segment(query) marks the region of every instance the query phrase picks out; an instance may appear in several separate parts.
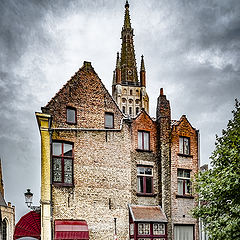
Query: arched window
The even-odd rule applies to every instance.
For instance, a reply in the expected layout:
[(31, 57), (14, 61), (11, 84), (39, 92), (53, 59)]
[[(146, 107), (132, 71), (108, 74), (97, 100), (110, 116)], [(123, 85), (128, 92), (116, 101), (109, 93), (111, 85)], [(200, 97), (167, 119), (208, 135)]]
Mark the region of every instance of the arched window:
[(129, 107), (129, 115), (132, 115), (132, 107)]
[(130, 95), (132, 95), (133, 91), (131, 89), (130, 91)]
[(7, 240), (7, 222), (5, 218), (2, 223), (2, 240)]
[(140, 113), (139, 112), (139, 107), (136, 107), (136, 114)]
[(126, 107), (124, 105), (122, 108), (123, 113), (125, 114), (126, 112)]

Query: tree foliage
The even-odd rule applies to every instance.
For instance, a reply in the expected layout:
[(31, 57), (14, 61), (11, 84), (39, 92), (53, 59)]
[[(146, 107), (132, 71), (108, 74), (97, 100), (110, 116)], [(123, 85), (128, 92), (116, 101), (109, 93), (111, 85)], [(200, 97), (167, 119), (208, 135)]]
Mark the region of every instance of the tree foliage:
[(205, 172), (199, 174), (196, 180), (195, 189), (198, 194), (200, 202), (198, 206), (193, 211), (193, 215), (197, 218), (201, 218), (205, 225), (206, 230), (211, 240), (235, 240), (240, 239), (240, 104), (236, 99), (236, 105), (235, 110), (232, 111), (233, 115), (233, 119), (228, 122), (227, 129), (222, 131), (222, 137), (216, 137), (216, 147), (211, 157), (211, 164), (213, 168)]

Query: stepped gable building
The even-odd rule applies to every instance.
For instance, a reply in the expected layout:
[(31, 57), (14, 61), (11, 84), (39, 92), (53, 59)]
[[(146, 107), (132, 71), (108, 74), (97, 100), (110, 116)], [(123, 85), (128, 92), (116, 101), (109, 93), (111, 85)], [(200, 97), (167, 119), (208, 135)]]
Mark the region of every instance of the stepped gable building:
[(124, 25), (122, 29), (122, 47), (121, 54), (117, 56), (116, 68), (114, 72), (111, 96), (99, 78), (90, 62), (86, 62), (59, 91), (41, 111), (36, 114), (41, 137), (41, 238), (45, 240), (52, 239), (79, 239), (102, 240), (114, 239), (123, 240), (129, 239), (148, 240), (198, 240), (198, 221), (192, 218), (190, 211), (195, 205), (195, 197), (191, 190), (191, 180), (198, 171), (199, 154), (199, 135), (197, 130), (193, 128), (184, 114), (177, 122), (171, 119), (170, 103), (161, 89), (157, 104), (156, 119), (149, 116), (149, 100), (146, 91), (146, 77), (143, 56), (141, 61), (140, 82), (138, 78), (133, 41), (133, 30), (130, 22), (129, 5), (126, 1), (125, 10)]
[(15, 207), (10, 204), (12, 203), (8, 202), (7, 204), (4, 198), (4, 189), (2, 172), (2, 168), (1, 159), (0, 160), (0, 240), (8, 240), (13, 239), (13, 236), (15, 224)]

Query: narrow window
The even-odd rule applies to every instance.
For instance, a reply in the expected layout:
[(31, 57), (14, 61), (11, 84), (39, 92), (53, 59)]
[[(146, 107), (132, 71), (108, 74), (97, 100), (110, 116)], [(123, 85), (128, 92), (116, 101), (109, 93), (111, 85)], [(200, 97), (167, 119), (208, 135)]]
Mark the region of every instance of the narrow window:
[(138, 193), (148, 194), (152, 194), (153, 192), (153, 171), (152, 167), (148, 167), (141, 166), (137, 167), (137, 189)]
[(67, 117), (66, 115), (67, 119), (67, 123), (74, 124), (76, 124), (76, 109), (71, 107), (67, 107), (66, 112), (67, 110)]
[(142, 131), (138, 131), (138, 149), (145, 150), (150, 150), (149, 137), (150, 139), (149, 135), (151, 134), (148, 132)]
[(129, 107), (129, 115), (132, 115), (132, 107)]
[(178, 194), (181, 195), (187, 195), (191, 194), (191, 189), (190, 174), (190, 170), (178, 169), (177, 171), (178, 187)]
[(114, 128), (114, 117), (113, 113), (105, 113), (105, 128)]
[(136, 116), (139, 112), (139, 107), (136, 107)]
[(126, 107), (124, 105), (122, 108), (123, 113), (125, 114), (126, 112)]
[(73, 183), (73, 146), (71, 143), (57, 142), (53, 142), (52, 146), (52, 150), (53, 174), (53, 183), (57, 183), (65, 185), (72, 185)]
[(5, 218), (2, 223), (2, 240), (7, 240), (7, 223)]
[(132, 95), (133, 91), (131, 89), (130, 91), (130, 95)]
[(189, 155), (190, 153), (190, 139), (187, 137), (180, 137), (179, 140), (179, 152), (182, 154)]
[(134, 235), (134, 223), (131, 223), (130, 226), (130, 232), (129, 230), (130, 234), (130, 235)]

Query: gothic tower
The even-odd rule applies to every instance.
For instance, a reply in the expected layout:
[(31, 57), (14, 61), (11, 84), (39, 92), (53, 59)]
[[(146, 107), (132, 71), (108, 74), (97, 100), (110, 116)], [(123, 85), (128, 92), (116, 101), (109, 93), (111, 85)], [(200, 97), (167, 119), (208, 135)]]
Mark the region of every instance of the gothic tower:
[(121, 52), (121, 56), (117, 53), (116, 67), (113, 74), (112, 95), (119, 106), (123, 113), (130, 117), (135, 117), (143, 107), (148, 114), (149, 108), (149, 100), (148, 96), (146, 92), (146, 74), (144, 60), (143, 56), (141, 57), (140, 78), (140, 82), (138, 78), (137, 66), (135, 57), (135, 53), (133, 41), (133, 29), (131, 26), (129, 8), (129, 4), (127, 0), (125, 6), (125, 11), (124, 24), (122, 28), (121, 36), (122, 42)]

